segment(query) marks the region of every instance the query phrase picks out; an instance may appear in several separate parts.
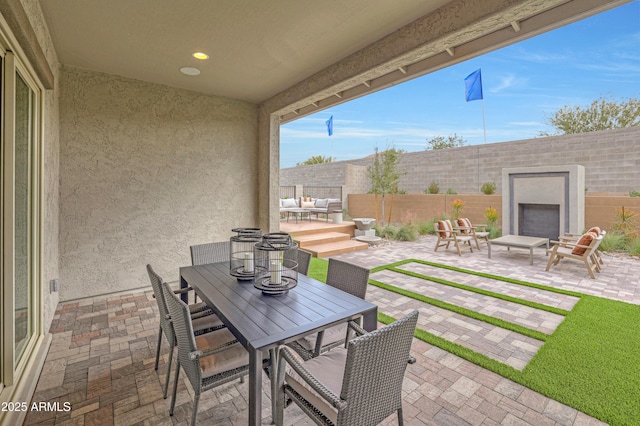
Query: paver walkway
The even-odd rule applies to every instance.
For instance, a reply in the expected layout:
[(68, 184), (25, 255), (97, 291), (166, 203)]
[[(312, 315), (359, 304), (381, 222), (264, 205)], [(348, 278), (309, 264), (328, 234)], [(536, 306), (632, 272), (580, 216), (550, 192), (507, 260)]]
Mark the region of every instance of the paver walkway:
[[(167, 366), (168, 347), (163, 341), (163, 362), (158, 372), (153, 369), (158, 323), (156, 305), (149, 292), (120, 296), (110, 296), (63, 304), (58, 307), (52, 326), (53, 342), (36, 390), (35, 401), (72, 402), (72, 412), (34, 412), (29, 414), (25, 424), (63, 425), (186, 425), (191, 411), (192, 389), (181, 380), (175, 417), (168, 417), (169, 401), (162, 399), (162, 388)], [(408, 366), (404, 382), (403, 401), (405, 425), (600, 425), (599, 421), (436, 347), (414, 338), (412, 353), (418, 363)], [(528, 265), (528, 255), (496, 247), (493, 259), (487, 259), (485, 250), (459, 256), (451, 250), (434, 252), (435, 238), (427, 237), (416, 243), (402, 243), (338, 256), (344, 259), (370, 268), (410, 258), (416, 258), (615, 299), (640, 305), (640, 260), (605, 256), (605, 268), (596, 280), (591, 280), (582, 266), (572, 262), (562, 262), (548, 273), (544, 271), (547, 259), (542, 250), (534, 255), (534, 265)], [(366, 297), (380, 306), (381, 311), (399, 316), (415, 307), (420, 308), (420, 327), (476, 347), (479, 352), (498, 346), (495, 356), (507, 362), (526, 364), (527, 350), (535, 352), (535, 344), (483, 323), (479, 324), (427, 305), (414, 306), (415, 300), (371, 286)], [(198, 415), (198, 424), (217, 425), (243, 425), (247, 423), (247, 383), (234, 382), (203, 394)], [(553, 303), (568, 310), (574, 302), (568, 299), (554, 301), (547, 295), (526, 290), (526, 295), (518, 293), (506, 283), (499, 283), (503, 291), (543, 303)], [(286, 425), (312, 424), (294, 405), (285, 412)], [(480, 307), (490, 300), (457, 293), (449, 299)], [(265, 390), (263, 424), (271, 423), (270, 396)], [(541, 316), (532, 322), (543, 328), (554, 328)], [(464, 284), (495, 287), (496, 283), (469, 280)], [(406, 266), (424, 274), (422, 265), (413, 263)], [(390, 416), (383, 424), (398, 424), (394, 416)], [(518, 317), (518, 309), (503, 313)], [(443, 272), (443, 277), (451, 277), (451, 273)], [(525, 318), (534, 312), (524, 311)], [(427, 275), (436, 274), (432, 267)]]

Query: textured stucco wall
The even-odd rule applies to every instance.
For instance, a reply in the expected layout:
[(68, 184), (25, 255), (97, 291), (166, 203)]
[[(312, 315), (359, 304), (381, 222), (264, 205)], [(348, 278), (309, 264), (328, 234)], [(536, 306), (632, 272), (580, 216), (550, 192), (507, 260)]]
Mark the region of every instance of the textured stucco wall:
[(232, 227), (255, 226), (257, 221), (257, 113), (255, 105), (115, 76), (66, 67), (61, 71), (60, 235), (61, 301), (148, 286), (145, 265), (150, 262), (167, 281), (178, 279), (178, 267), (190, 264), (189, 245), (228, 239)]
[[(478, 193), (482, 184), (486, 182), (495, 182), (499, 194), (502, 190), (502, 169), (513, 167), (580, 165), (585, 166), (585, 184), (589, 192), (626, 193), (632, 190), (640, 190), (640, 126), (626, 129), (619, 129), (483, 145), (478, 145), (442, 150), (414, 152), (403, 154), (399, 167), (407, 173), (400, 178), (399, 188), (411, 193), (422, 193), (433, 182), (438, 182), (441, 193), (450, 188), (459, 193)], [(367, 166), (373, 162), (371, 157), (329, 164), (281, 169), (280, 178), (287, 185), (303, 185), (312, 182), (337, 167), (344, 167), (348, 164)], [(362, 194), (371, 189), (368, 181)]]
[(41, 11), (39, 1), (35, 0), (22, 0), (23, 7), (28, 17), (54, 76), (55, 86), (53, 90), (45, 90), (43, 98), (44, 127), (43, 132), (43, 198), (42, 213), (43, 217), (42, 240), (43, 245), (41, 286), (43, 305), (44, 330), (48, 331), (59, 300), (59, 293), (49, 293), (49, 280), (59, 277), (59, 246), (58, 242), (59, 226), (59, 102), (59, 65), (56, 52)]

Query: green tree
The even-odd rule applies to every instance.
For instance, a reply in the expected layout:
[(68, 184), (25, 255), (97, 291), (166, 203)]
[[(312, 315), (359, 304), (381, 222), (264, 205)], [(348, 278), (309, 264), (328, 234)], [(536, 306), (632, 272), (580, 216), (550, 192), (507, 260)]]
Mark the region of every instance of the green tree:
[(311, 165), (316, 164), (329, 163), (333, 161), (332, 157), (325, 157), (321, 155), (316, 155), (318, 156), (313, 156), (309, 158), (303, 162), (299, 162), (295, 165), (298, 166)]
[(446, 137), (442, 136), (437, 136), (427, 141), (427, 146), (426, 150), (434, 150), (452, 148), (465, 146), (466, 140), (455, 133)]
[(373, 162), (367, 169), (372, 186), (371, 193), (382, 196), (382, 220), (383, 224), (385, 215), (384, 208), (385, 195), (395, 193), (400, 179), (405, 172), (398, 168), (403, 151), (392, 147), (380, 153), (376, 146)]
[(618, 101), (601, 97), (594, 101), (587, 107), (565, 105), (551, 116), (546, 118), (546, 123), (555, 129), (555, 132), (540, 132), (540, 136), (549, 136), (561, 134), (567, 134), (584, 133), (593, 131), (640, 126), (640, 99), (634, 98), (630, 98)]

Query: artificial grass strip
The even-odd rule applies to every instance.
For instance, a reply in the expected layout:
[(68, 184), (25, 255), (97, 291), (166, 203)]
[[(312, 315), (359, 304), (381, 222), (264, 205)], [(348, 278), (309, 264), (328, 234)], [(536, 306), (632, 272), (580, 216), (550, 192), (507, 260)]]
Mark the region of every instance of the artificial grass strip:
[(512, 323), (462, 307), (401, 288), (385, 283), (376, 280), (370, 279), (369, 284), (431, 305), (463, 315), (495, 326), (502, 328), (542, 341), (546, 341), (548, 335), (539, 331), (530, 329), (520, 325)]
[(514, 303), (563, 316), (567, 315), (568, 311), (566, 310), (519, 298), (479, 288), (458, 283), (440, 278), (434, 277), (395, 267), (388, 267), (387, 270), (425, 280), (471, 292)]
[(312, 257), (310, 262), (309, 269), (307, 276), (308, 276), (324, 283), (326, 283), (326, 279), (328, 270), (328, 260), (322, 259), (316, 257)]
[(522, 372), (520, 383), (561, 402), (595, 417), (612, 425), (640, 425), (640, 340), (638, 331), (640, 327), (640, 306), (592, 296), (583, 296), (570, 314)]

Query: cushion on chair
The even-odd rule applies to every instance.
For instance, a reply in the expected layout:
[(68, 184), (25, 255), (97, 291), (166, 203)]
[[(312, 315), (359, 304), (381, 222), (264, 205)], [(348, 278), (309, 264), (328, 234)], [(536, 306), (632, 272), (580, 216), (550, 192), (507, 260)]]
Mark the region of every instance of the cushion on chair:
[(198, 332), (198, 331), (223, 325), (222, 322), (216, 314), (209, 315), (193, 319), (192, 324), (194, 332)]
[(595, 234), (596, 236), (600, 234), (602, 232), (600, 227), (594, 226), (596, 227), (592, 227), (586, 232), (591, 232)]
[(188, 305), (189, 307), (190, 313), (193, 314), (199, 312), (204, 311), (209, 309), (208, 305), (204, 302), (199, 302)]
[[(344, 341), (346, 337), (348, 327), (346, 323), (343, 323), (330, 327), (324, 330), (324, 334), (322, 340), (322, 344), (326, 345), (340, 341)], [(317, 333), (314, 333), (296, 341), (306, 349), (310, 351), (314, 351), (317, 339)]]
[[(470, 220), (467, 218), (461, 218), (456, 220), (459, 227), (466, 228), (471, 228), (472, 226)], [(465, 235), (471, 232), (470, 229), (463, 229), (462, 228), (461, 233)]]
[(450, 220), (439, 220), (438, 223), (438, 227), (440, 231), (439, 233), (441, 238), (448, 238), (452, 236), (452, 226)]
[[(313, 376), (336, 395), (340, 397), (347, 355), (347, 349), (339, 347), (304, 362), (303, 365)], [(333, 424), (337, 424), (337, 410), (323, 398), (318, 395), (291, 367), (287, 365), (285, 379), (287, 384), (326, 416)], [(299, 357), (296, 353), (295, 356)]]
[[(592, 232), (588, 232), (581, 236), (577, 243), (578, 245), (589, 246), (596, 237), (597, 239), (597, 235)], [(574, 247), (571, 253), (575, 255), (581, 255), (585, 253), (586, 249), (587, 248), (575, 246), (577, 247)]]
[[(239, 343), (235, 344), (220, 352), (206, 356), (200, 359), (200, 366), (204, 377), (212, 376), (221, 372), (230, 370), (244, 366), (249, 364), (249, 355), (245, 348)], [(229, 341), (235, 340), (235, 336), (227, 329), (222, 329), (196, 337), (196, 345), (199, 351), (220, 346)]]
[(315, 206), (313, 201), (302, 201), (301, 206), (301, 208), (314, 208), (314, 206)]

